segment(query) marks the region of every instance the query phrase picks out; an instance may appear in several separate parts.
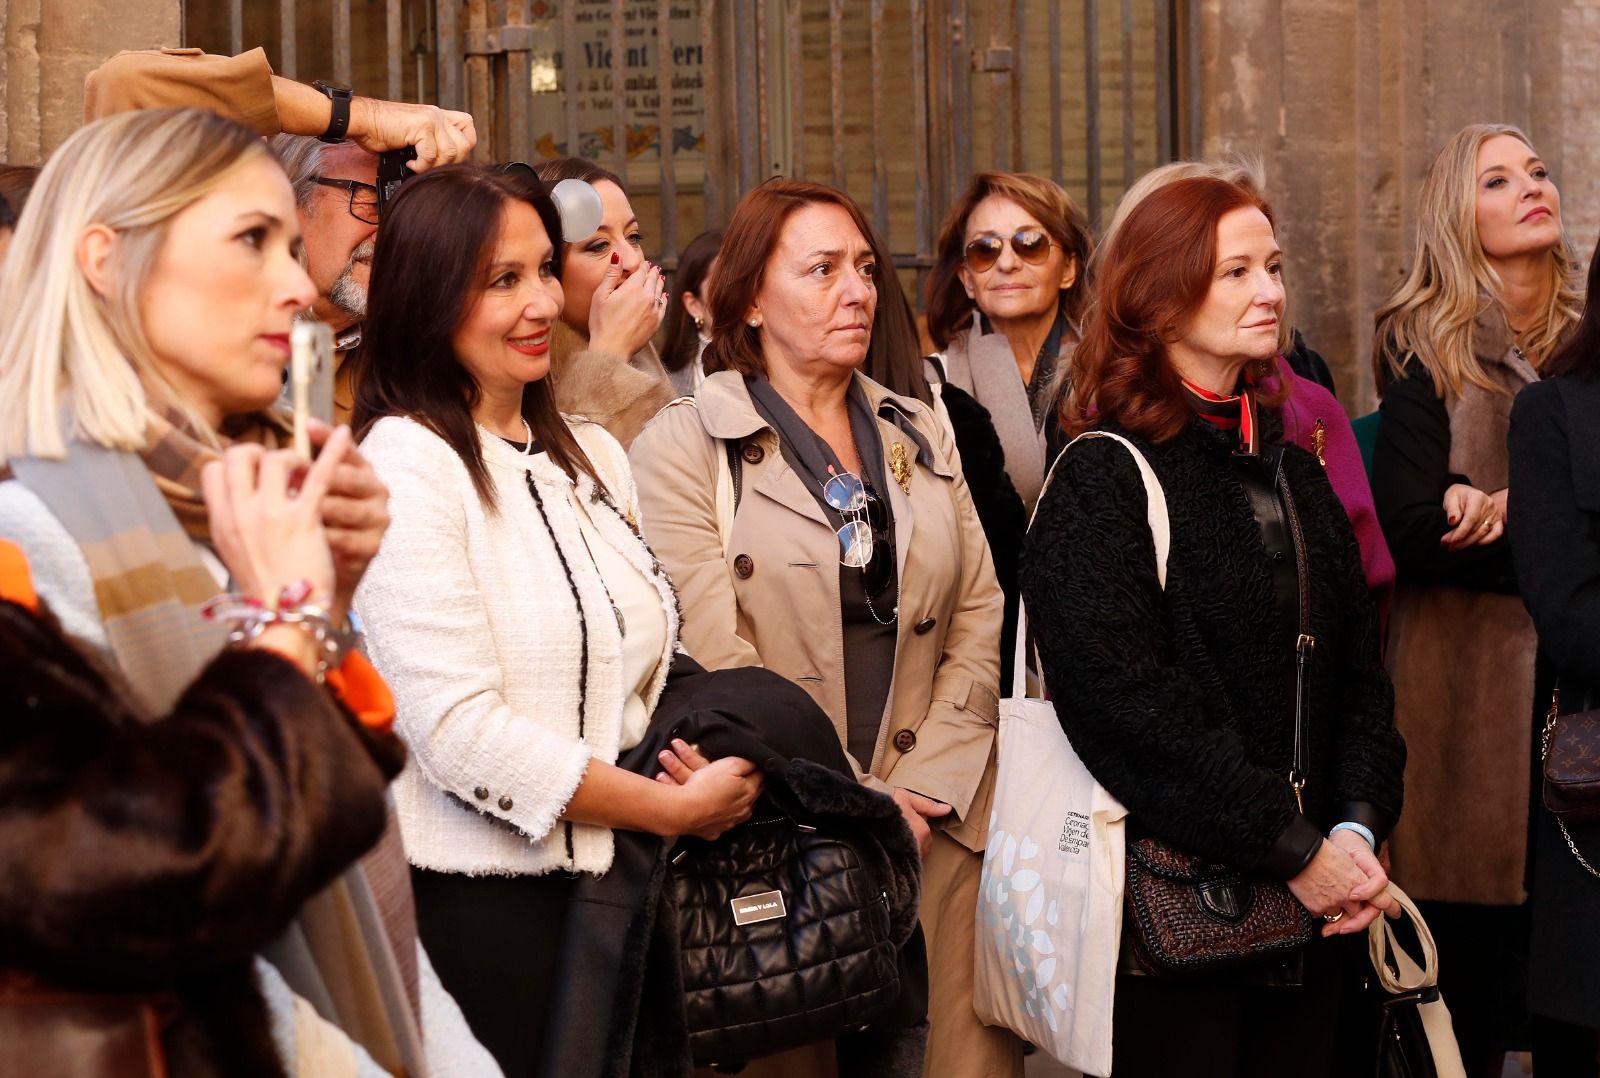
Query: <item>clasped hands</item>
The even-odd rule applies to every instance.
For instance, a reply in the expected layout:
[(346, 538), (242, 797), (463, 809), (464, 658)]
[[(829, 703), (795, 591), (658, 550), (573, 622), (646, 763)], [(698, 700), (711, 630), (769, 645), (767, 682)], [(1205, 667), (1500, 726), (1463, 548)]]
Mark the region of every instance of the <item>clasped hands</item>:
[(1306, 909), (1327, 921), (1320, 930), (1324, 937), (1362, 932), (1381, 914), (1398, 915), (1395, 903), (1388, 893), (1389, 880), (1383, 864), (1361, 835), (1342, 829), (1324, 841), (1310, 863), (1288, 883), (1290, 890)]

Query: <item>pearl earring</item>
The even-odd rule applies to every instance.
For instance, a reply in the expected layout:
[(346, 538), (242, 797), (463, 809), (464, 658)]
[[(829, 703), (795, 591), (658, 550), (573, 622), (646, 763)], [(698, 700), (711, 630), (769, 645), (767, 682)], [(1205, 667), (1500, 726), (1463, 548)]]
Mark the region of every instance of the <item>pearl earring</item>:
[(752, 328), (759, 327), (760, 323), (760, 318), (751, 318), (748, 323)]

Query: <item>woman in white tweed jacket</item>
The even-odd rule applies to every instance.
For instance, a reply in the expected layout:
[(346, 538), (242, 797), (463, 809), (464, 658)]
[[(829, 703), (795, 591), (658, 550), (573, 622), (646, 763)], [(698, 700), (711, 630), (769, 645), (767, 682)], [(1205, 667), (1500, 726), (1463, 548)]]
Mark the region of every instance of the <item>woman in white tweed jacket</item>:
[(538, 1071), (558, 938), (577, 873), (604, 873), (612, 861), (612, 828), (712, 837), (748, 816), (761, 782), (748, 760), (704, 761), (685, 745), (679, 752), (692, 774), (684, 784), (652, 781), (613, 766), (619, 752), (641, 741), (676, 650), (678, 619), (672, 585), (638, 533), (634, 485), (622, 449), (600, 426), (556, 412), (548, 382), (550, 329), (560, 310), (558, 216), (537, 179), (465, 166), (440, 169), (408, 182), (386, 214), (375, 257), (366, 342), (351, 368), (356, 427), (366, 455), (390, 489), (391, 528), (356, 597), (372, 659), (395, 692), (398, 728), (413, 750), (410, 764), (395, 785), (402, 832), (413, 872), (419, 931), (472, 1027), (511, 1078)]

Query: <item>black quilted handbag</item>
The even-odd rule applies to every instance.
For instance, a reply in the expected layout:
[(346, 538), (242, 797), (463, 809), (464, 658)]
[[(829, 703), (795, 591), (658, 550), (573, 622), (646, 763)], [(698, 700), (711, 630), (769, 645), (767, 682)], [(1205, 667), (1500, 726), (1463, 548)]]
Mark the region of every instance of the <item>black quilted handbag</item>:
[(677, 908), (686, 1011), (692, 1055), (698, 1065), (735, 1063), (863, 1028), (891, 1009), (901, 992), (897, 947), (891, 937), (887, 854), (874, 839), (854, 833), (847, 839), (779, 817), (749, 821), (711, 843), (686, 838), (672, 862), (672, 882)]

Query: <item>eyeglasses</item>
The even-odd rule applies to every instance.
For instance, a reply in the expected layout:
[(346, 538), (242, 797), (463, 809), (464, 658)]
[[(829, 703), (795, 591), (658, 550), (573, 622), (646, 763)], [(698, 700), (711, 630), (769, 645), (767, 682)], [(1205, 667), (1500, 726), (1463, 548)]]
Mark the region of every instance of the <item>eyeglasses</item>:
[(984, 272), (993, 267), (1000, 257), (1007, 242), (1021, 260), (1031, 265), (1038, 265), (1047, 258), (1049, 249), (1055, 245), (1044, 231), (1036, 229), (1021, 229), (1008, 238), (991, 233), (980, 235), (966, 245), (964, 251), (965, 265), (977, 272)]
[(352, 217), (366, 224), (376, 225), (380, 223), (379, 195), (378, 188), (374, 185), (354, 180), (319, 177), (312, 177), (313, 183), (323, 186), (346, 190), (348, 194), (348, 211)]
[(889, 582), (890, 558), (874, 556), (879, 541), (887, 542), (887, 514), (880, 500), (866, 488), (858, 476), (851, 473), (839, 473), (830, 477), (823, 485), (824, 501), (843, 516), (846, 522), (836, 533), (840, 546), (840, 560), (842, 565), (863, 569), (865, 588), (869, 596), (881, 595)]

